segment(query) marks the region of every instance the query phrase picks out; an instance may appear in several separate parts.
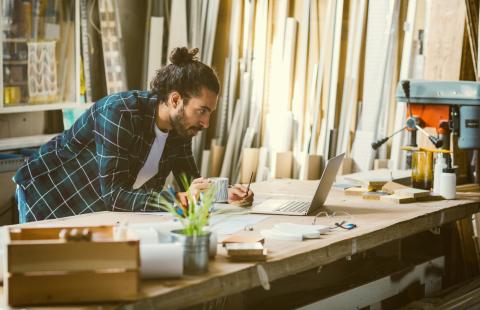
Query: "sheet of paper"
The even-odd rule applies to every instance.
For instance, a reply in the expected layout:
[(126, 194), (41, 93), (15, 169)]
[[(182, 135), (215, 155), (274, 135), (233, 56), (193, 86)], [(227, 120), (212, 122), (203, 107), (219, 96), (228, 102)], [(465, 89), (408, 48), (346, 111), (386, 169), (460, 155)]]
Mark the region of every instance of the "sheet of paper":
[(214, 231), (219, 235), (228, 235), (243, 230), (268, 218), (270, 216), (262, 215), (250, 214), (238, 215), (220, 214), (212, 217), (210, 221), (212, 231)]

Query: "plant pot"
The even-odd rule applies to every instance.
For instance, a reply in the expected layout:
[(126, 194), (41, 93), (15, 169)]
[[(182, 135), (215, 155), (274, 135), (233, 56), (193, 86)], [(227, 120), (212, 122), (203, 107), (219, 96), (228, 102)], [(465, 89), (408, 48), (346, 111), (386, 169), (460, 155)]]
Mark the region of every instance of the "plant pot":
[(184, 273), (189, 275), (193, 275), (202, 274), (208, 272), (209, 252), (209, 246), (210, 236), (211, 232), (205, 232), (205, 234), (200, 236), (186, 236), (183, 232), (183, 229), (171, 231), (174, 241), (180, 242), (183, 246), (184, 250), (183, 257)]

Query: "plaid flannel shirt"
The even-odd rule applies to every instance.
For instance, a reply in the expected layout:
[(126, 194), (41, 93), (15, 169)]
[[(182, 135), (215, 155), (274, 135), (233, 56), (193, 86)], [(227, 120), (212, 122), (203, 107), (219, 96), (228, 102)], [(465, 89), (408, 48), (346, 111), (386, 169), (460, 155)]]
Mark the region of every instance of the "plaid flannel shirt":
[(166, 193), (161, 190), (171, 170), (179, 182), (179, 175), (185, 174), (189, 178), (199, 177), (199, 172), (193, 157), (191, 139), (181, 138), (174, 130), (169, 133), (159, 164), (158, 173), (138, 189), (132, 189), (139, 170), (143, 167), (155, 138), (154, 132), (157, 98), (148, 92), (130, 91), (108, 96), (100, 100), (78, 118), (72, 127), (51, 140), (34, 153), (16, 173), (14, 180), (24, 191), (27, 205), (26, 220), (30, 221), (62, 217), (97, 211), (159, 211), (150, 205)]

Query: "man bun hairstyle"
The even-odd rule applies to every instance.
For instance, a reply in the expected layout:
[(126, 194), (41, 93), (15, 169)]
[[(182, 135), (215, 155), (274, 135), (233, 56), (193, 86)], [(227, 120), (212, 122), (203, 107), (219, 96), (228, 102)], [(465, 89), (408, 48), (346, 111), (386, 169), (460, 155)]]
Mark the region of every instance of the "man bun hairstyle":
[(166, 102), (170, 93), (176, 90), (184, 98), (188, 101), (191, 97), (200, 96), (202, 88), (204, 87), (218, 95), (220, 91), (220, 86), (218, 78), (214, 70), (210, 67), (198, 60), (199, 48), (189, 49), (186, 47), (178, 47), (173, 49), (169, 57), (171, 63), (158, 70), (150, 85), (152, 94), (156, 95), (160, 102)]
[(171, 63), (175, 65), (180, 66), (187, 64), (192, 61), (198, 61), (198, 57), (197, 55), (199, 51), (199, 49), (198, 48), (194, 48), (190, 50), (185, 47), (178, 47), (174, 49), (173, 49), (170, 55), (169, 59)]

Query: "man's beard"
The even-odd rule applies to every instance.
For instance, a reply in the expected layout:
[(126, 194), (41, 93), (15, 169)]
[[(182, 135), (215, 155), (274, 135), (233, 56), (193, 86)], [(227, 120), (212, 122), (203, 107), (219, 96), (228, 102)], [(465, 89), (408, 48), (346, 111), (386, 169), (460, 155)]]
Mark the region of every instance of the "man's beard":
[(182, 108), (175, 116), (170, 118), (173, 128), (181, 137), (186, 138), (191, 138), (197, 134), (197, 133), (203, 129), (202, 127), (198, 126), (191, 126), (187, 128), (184, 121), (184, 109)]

